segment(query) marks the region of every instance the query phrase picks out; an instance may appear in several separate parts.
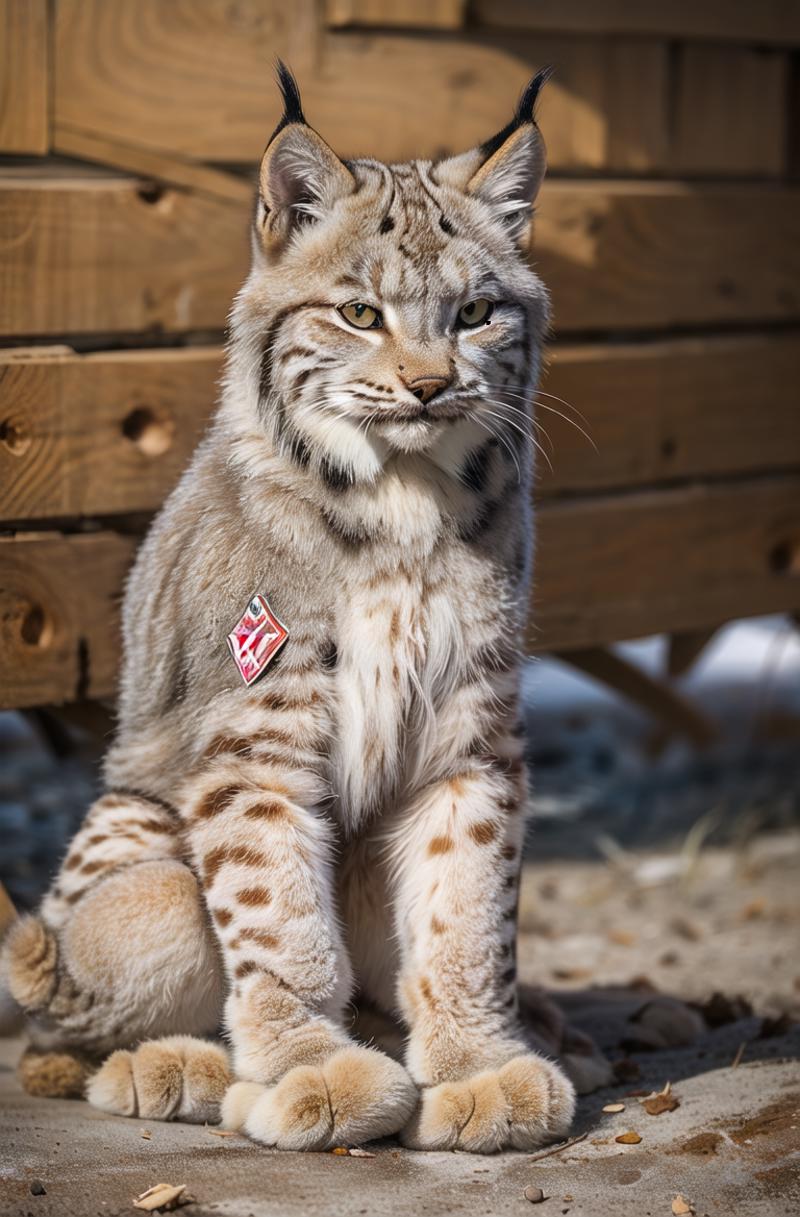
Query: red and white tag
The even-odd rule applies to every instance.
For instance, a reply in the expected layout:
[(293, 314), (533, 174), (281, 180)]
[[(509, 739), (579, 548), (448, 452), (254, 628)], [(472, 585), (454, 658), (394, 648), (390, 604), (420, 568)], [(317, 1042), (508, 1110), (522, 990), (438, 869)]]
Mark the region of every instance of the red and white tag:
[(227, 639), (231, 653), (244, 682), (248, 686), (258, 679), (289, 637), (288, 631), (272, 612), (265, 597), (257, 593), (251, 599), (246, 609)]

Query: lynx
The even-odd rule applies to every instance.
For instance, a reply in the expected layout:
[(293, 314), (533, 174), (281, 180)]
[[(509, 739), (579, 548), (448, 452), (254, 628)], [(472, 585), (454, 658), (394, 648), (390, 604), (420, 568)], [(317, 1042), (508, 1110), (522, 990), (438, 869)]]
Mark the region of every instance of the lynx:
[(533, 110), (546, 74), (533, 77), (507, 127), (477, 148), (444, 159), (387, 166), (373, 159), (341, 160), (305, 120), (295, 78), (278, 66), (285, 112), (263, 155), (252, 232), (252, 269), (233, 306), (226, 372), (218, 415), (141, 548), (127, 590), (118, 732), (105, 763), (105, 792), (90, 809), (38, 914), (18, 921), (4, 953), (8, 985), (28, 1015), (31, 1044), (20, 1069), (29, 1090), (49, 1094), (82, 1092), (104, 1111), (153, 1119), (220, 1120), (268, 1146), (314, 1150), (398, 1133), (410, 1148), (482, 1151), (533, 1147), (567, 1132), (574, 1109), (574, 1086), (521, 1016), (515, 965), (516, 912), (526, 790), (518, 685), (532, 546), (532, 400), (548, 318), (548, 296), (526, 255), (533, 204), (545, 170), (545, 151)]

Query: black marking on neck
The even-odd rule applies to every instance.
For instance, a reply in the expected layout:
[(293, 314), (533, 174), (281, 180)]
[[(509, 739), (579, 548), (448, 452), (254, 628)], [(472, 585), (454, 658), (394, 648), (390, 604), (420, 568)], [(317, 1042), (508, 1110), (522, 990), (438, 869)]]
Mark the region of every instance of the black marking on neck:
[(491, 528), (496, 519), (501, 503), (501, 499), (492, 499), (484, 502), (477, 513), (470, 519), (466, 521), (460, 521), (457, 526), (457, 534), (460, 540), (466, 543), (474, 542)]
[(478, 448), (470, 451), (458, 476), (462, 484), (478, 495), (482, 495), (487, 486), (492, 455), (497, 443), (495, 439), (490, 439)]
[(282, 437), (286, 452), (295, 464), (304, 469), (308, 467), (310, 460), (310, 451), (305, 439), (294, 427), (287, 426), (284, 430)]
[(335, 462), (331, 456), (327, 455), (322, 457), (319, 463), (319, 475), (331, 491), (342, 492), (354, 486), (354, 478), (352, 470)]
[(326, 526), (339, 542), (349, 548), (355, 548), (365, 544), (374, 539), (360, 520), (356, 520), (352, 522), (342, 519), (333, 512), (325, 508), (320, 508), (322, 517)]
[(457, 235), (456, 231), (450, 221), (445, 217), (443, 213), (440, 213), (439, 220), (439, 225), (442, 231), (449, 236), (453, 236)]
[(386, 215), (382, 220), (378, 230), (382, 234), (390, 232), (395, 228), (395, 221), (390, 215)]

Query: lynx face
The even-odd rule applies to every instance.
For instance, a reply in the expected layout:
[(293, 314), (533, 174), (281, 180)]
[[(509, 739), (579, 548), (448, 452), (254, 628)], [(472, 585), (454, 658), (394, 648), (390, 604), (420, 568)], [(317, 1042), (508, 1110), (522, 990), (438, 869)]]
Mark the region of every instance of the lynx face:
[(394, 452), (432, 451), (450, 443), (462, 452), (494, 435), (507, 444), (531, 426), (528, 388), (538, 371), (538, 347), (547, 319), (547, 292), (522, 255), (532, 201), (545, 165), (539, 130), (531, 122), (465, 155), (440, 162), (387, 166), (368, 159), (343, 163), (292, 108), (289, 95), (286, 120), (265, 152), (254, 235), (254, 266), (235, 310), (234, 333), (246, 333), (258, 351), (262, 422), (299, 464), (309, 465), (343, 485), (373, 481)]

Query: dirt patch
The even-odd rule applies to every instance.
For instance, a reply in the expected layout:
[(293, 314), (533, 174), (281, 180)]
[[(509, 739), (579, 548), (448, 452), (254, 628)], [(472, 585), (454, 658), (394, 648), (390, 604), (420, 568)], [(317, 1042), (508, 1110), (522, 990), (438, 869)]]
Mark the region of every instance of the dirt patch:
[(728, 1126), (727, 1130), (732, 1140), (740, 1146), (759, 1136), (773, 1136), (796, 1127), (800, 1113), (800, 1092), (794, 1091), (782, 1099), (767, 1106), (755, 1116), (734, 1127)]
[(792, 1161), (754, 1172), (754, 1177), (763, 1185), (766, 1195), (772, 1198), (783, 1199), (795, 1195), (800, 1189), (800, 1183), (798, 1176), (797, 1163)]
[(704, 1132), (691, 1138), (684, 1142), (671, 1152), (679, 1152), (692, 1154), (700, 1156), (711, 1156), (716, 1154), (724, 1139), (719, 1133), (711, 1132)]

